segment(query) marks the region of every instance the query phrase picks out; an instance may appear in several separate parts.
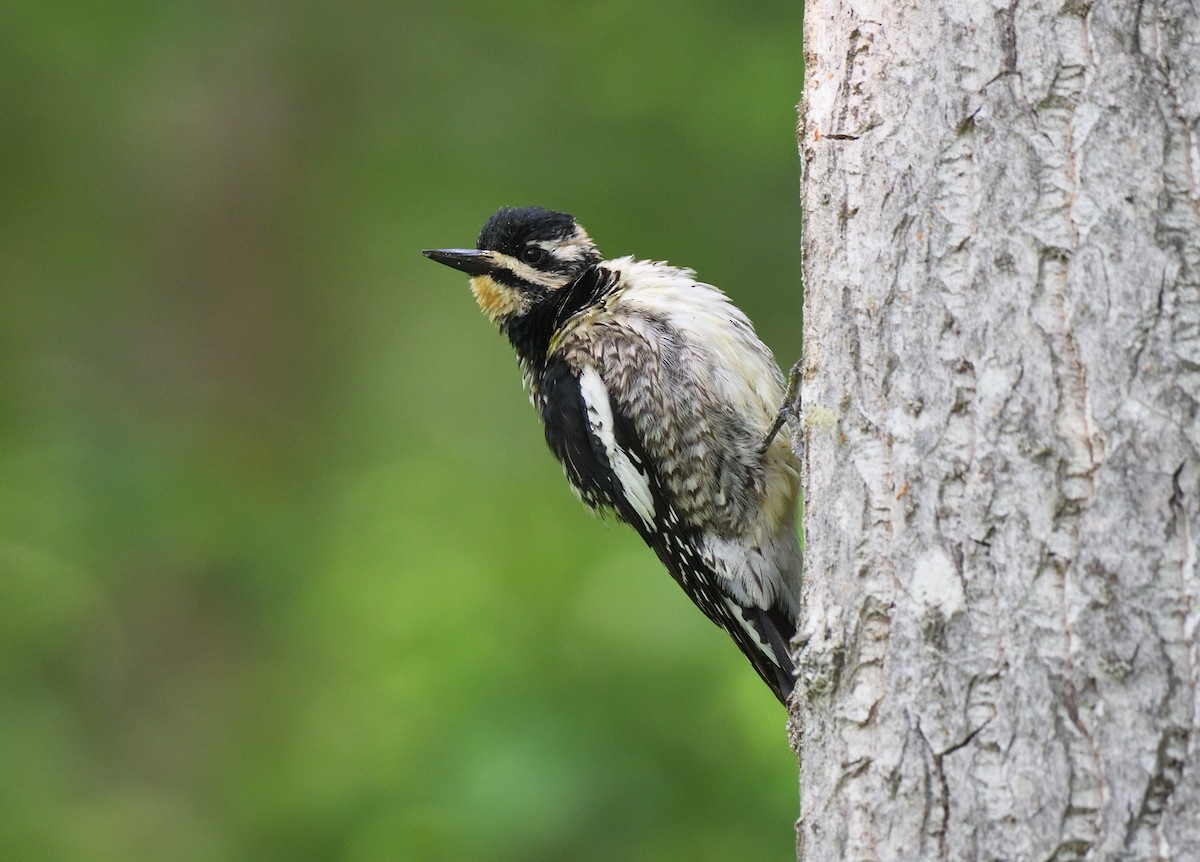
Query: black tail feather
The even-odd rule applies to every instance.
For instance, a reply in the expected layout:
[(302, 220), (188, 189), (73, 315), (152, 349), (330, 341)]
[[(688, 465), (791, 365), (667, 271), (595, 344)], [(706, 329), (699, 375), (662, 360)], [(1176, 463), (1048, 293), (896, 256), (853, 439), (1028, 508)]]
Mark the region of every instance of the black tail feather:
[(777, 608), (764, 609), (756, 608), (747, 608), (744, 615), (753, 624), (772, 651), (774, 660), (763, 652), (759, 644), (744, 643), (739, 639), (735, 639), (760, 676), (773, 691), (782, 704), (786, 705), (795, 685), (795, 668), (789, 644), (796, 631), (796, 623), (786, 613)]

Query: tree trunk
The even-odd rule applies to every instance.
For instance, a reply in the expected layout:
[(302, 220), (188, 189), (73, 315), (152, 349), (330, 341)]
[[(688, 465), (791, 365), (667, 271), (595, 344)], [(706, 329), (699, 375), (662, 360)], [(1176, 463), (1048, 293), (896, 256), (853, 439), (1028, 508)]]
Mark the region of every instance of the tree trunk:
[(810, 0), (806, 10), (806, 81), (799, 133), (804, 168), (805, 350), (803, 369), (806, 577), (793, 734), (801, 756), (801, 860), (1200, 859), (1200, 549), (1200, 13), (1192, 0), (1129, 2)]

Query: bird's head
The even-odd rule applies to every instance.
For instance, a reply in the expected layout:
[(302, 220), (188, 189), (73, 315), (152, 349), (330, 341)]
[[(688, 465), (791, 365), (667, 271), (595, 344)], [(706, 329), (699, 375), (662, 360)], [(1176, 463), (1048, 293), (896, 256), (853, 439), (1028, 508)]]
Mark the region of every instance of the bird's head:
[(491, 216), (479, 234), (476, 249), (430, 249), (423, 252), (426, 257), (469, 274), (471, 289), (480, 307), (491, 320), (503, 329), (510, 322), (523, 316), (601, 259), (594, 243), (571, 215), (533, 207), (506, 208)]

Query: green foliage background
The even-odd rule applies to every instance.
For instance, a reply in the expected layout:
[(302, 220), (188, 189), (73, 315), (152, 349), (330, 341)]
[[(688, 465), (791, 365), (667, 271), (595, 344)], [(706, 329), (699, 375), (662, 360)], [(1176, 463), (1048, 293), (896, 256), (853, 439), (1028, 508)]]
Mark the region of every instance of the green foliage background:
[(786, 365), (799, 351), (798, 169), (792, 128), (802, 79), (799, 3), (375, 3), (24, 1), (0, 9), (0, 683), (0, 855), (10, 860), (753, 860), (791, 857), (796, 780), (781, 709), (724, 637), (698, 615), (629, 530), (592, 519), (572, 497), (542, 440), (508, 347), (476, 310), (462, 278), (419, 257), (421, 247), (471, 244), (484, 218), (500, 204), (537, 203), (574, 212), (606, 251), (686, 263), (736, 298)]

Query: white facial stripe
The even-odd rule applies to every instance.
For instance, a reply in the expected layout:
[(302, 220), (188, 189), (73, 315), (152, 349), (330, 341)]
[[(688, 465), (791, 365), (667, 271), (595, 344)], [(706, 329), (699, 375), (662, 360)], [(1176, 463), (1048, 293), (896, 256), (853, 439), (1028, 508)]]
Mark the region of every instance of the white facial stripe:
[(577, 227), (575, 233), (569, 237), (552, 240), (535, 241), (529, 244), (542, 248), (558, 260), (566, 262), (579, 260), (585, 256), (586, 251), (592, 247), (591, 239), (582, 228)]
[(592, 430), (603, 446), (611, 468), (616, 477), (619, 490), (647, 527), (653, 527), (655, 507), (647, 476), (634, 464), (629, 455), (620, 447), (615, 439), (615, 426), (608, 391), (598, 372), (588, 365), (582, 372), (579, 379), (581, 393), (586, 407), (588, 420)]
[(582, 249), (576, 246), (570, 245), (565, 240), (544, 240), (529, 243), (532, 245), (543, 249), (554, 258), (561, 261), (569, 261), (578, 260), (582, 255)]
[(549, 288), (555, 288), (561, 285), (563, 279), (551, 273), (543, 272), (525, 263), (514, 257), (507, 255), (496, 253), (496, 260), (503, 268), (508, 270), (522, 280)]

